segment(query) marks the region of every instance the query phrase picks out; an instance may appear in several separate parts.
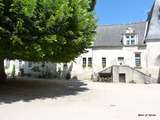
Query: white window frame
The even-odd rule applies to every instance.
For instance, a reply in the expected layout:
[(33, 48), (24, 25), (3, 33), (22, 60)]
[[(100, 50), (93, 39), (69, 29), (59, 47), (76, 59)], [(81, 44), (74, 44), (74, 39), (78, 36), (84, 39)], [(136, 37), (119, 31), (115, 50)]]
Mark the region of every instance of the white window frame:
[(106, 66), (106, 57), (102, 57), (102, 68), (105, 68)]
[[(124, 38), (124, 43), (123, 41), (124, 45), (129, 45), (127, 46), (133, 45), (137, 45), (138, 41), (138, 36), (135, 34), (125, 34), (123, 38)], [(132, 40), (134, 40), (134, 44), (132, 44)], [(134, 36), (133, 38), (131, 37)]]
[(28, 67), (31, 68), (33, 67), (33, 62), (29, 61), (28, 63)]
[(92, 67), (93, 63), (91, 62), (93, 61), (91, 56), (90, 58), (89, 56), (88, 61), (88, 67)]
[(88, 58), (84, 57), (82, 59), (82, 67), (85, 68), (87, 67), (87, 59)]
[(120, 65), (124, 65), (124, 57), (118, 57), (118, 64)]
[(22, 60), (19, 60), (19, 67), (22, 68)]
[[(136, 54), (135, 52), (135, 66), (137, 67), (141, 67), (141, 54), (142, 53), (138, 52)], [(136, 55), (139, 55), (138, 58)]]
[(5, 60), (5, 67), (6, 69), (10, 68), (10, 60)]

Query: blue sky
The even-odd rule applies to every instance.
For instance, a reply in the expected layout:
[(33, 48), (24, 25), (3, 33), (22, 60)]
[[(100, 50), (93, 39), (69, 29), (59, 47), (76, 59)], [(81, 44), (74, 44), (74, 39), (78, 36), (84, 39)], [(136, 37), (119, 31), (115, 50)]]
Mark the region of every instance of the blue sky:
[(147, 14), (151, 8), (154, 2), (154, 0), (97, 0), (96, 11), (96, 15), (98, 18), (98, 23), (99, 25), (110, 24), (116, 24), (123, 23), (121, 24), (135, 22), (139, 21), (143, 21), (146, 20), (147, 16)]

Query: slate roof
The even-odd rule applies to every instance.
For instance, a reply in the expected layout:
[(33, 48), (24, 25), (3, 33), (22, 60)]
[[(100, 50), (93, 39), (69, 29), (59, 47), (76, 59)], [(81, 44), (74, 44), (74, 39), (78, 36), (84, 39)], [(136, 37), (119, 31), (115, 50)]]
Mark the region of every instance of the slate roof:
[(153, 40), (160, 41), (160, 21), (159, 16), (160, 12), (159, 14), (160, 10), (160, 0), (155, 0), (155, 1), (151, 10), (149, 14), (148, 20), (149, 22), (149, 24), (146, 37), (146, 41), (152, 41)]
[(133, 28), (138, 36), (138, 45), (144, 45), (144, 41), (146, 26), (147, 22), (140, 22), (138, 23), (127, 24), (115, 25), (106, 25), (98, 26), (96, 31), (97, 31), (96, 39), (94, 43), (94, 47), (109, 46), (122, 46), (122, 35), (125, 34), (126, 29), (129, 27)]

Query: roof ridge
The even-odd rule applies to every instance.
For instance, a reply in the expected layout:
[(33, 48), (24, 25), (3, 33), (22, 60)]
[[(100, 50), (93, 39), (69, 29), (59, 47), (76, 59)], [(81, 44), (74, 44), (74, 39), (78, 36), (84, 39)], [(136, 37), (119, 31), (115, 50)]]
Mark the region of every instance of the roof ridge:
[(120, 24), (114, 24), (102, 25), (97, 25), (101, 27), (102, 26), (116, 26), (129, 25), (142, 23), (146, 23), (148, 21), (139, 21), (141, 22), (136, 22), (126, 23), (122, 24), (124, 23)]

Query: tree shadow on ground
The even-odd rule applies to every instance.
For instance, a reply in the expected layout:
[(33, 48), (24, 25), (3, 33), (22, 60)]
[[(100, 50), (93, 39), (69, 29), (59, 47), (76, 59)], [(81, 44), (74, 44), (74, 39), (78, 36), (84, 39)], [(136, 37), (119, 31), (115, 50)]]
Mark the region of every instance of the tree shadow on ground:
[(68, 81), (56, 80), (58, 81), (52, 80), (31, 80), (12, 80), (1, 83), (0, 84), (0, 104), (5, 103), (11, 103), (21, 101), (29, 102), (29, 101), (37, 99), (43, 99), (61, 97), (71, 95), (76, 95), (80, 92), (83, 92), (89, 90), (85, 87), (88, 85), (81, 81), (75, 80), (77, 81)]

